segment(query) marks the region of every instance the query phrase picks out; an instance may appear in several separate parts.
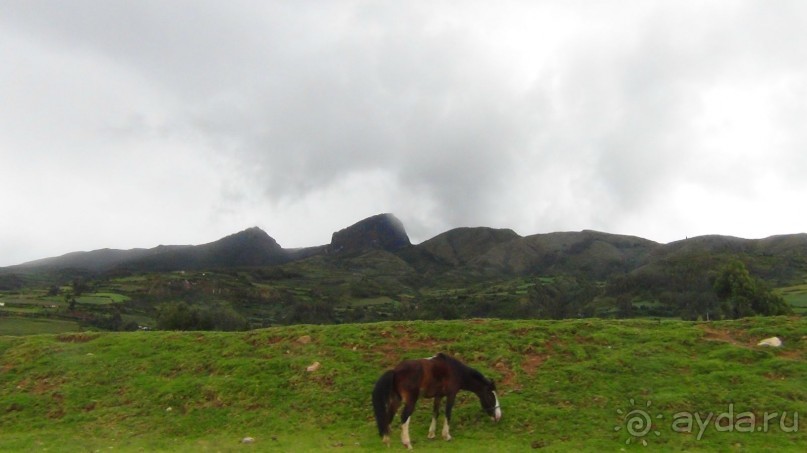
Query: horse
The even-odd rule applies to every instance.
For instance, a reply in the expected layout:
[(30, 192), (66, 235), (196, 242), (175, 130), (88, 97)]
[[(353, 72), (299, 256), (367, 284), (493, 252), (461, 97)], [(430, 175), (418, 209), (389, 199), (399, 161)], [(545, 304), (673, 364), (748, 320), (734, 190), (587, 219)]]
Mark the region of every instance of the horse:
[(407, 449), (412, 449), (409, 433), (409, 423), (418, 397), (434, 398), (433, 415), (428, 435), (430, 439), (434, 438), (442, 397), (446, 398), (444, 425), (442, 429), (442, 438), (451, 441), (449, 426), (456, 395), (460, 390), (471, 391), (477, 395), (484, 411), (497, 423), (502, 415), (494, 381), (488, 379), (475, 369), (446, 354), (440, 353), (428, 359), (404, 360), (393, 369), (384, 372), (375, 384), (372, 394), (372, 401), (379, 434), (385, 444), (390, 445), (390, 424), (402, 402), (404, 406), (401, 417), (401, 441)]

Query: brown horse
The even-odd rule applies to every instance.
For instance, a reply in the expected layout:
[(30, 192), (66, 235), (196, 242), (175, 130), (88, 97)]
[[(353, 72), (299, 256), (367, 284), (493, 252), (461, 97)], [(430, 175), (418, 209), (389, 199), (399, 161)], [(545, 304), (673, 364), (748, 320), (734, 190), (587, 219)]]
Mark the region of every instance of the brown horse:
[(434, 398), (433, 415), (428, 437), (434, 439), (441, 398), (446, 397), (445, 419), (441, 436), (446, 440), (450, 440), (449, 425), (456, 394), (461, 390), (466, 390), (476, 393), (485, 412), (498, 422), (502, 415), (494, 382), (486, 378), (478, 371), (447, 355), (440, 353), (430, 359), (407, 360), (400, 363), (392, 370), (386, 371), (376, 382), (372, 396), (375, 415), (379, 433), (384, 443), (390, 444), (390, 425), (402, 401), (404, 406), (401, 418), (402, 424), (401, 441), (408, 450), (412, 448), (409, 432), (409, 421), (418, 397)]

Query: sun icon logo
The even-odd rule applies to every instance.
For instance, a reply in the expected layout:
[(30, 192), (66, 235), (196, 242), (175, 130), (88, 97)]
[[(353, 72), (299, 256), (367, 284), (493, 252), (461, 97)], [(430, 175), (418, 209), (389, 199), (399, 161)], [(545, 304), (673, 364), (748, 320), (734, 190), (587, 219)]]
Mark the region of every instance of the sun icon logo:
[(636, 404), (633, 398), (630, 398), (631, 409), (627, 412), (617, 408), (617, 412), (622, 418), (623, 423), (614, 427), (614, 431), (619, 431), (624, 427), (629, 436), (624, 444), (630, 444), (639, 440), (643, 446), (647, 446), (648, 443), (645, 437), (652, 432), (658, 438), (661, 433), (657, 430), (652, 430), (653, 426), (653, 418), (658, 419), (662, 419), (664, 415), (658, 414), (652, 417), (648, 411), (651, 405), (652, 401), (647, 401), (644, 408), (635, 408)]

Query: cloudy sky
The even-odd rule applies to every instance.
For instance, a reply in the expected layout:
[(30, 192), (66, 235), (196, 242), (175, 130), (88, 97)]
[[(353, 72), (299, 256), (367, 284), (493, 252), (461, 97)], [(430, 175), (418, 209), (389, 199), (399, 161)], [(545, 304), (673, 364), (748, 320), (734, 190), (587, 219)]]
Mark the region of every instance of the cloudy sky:
[(641, 236), (664, 243), (701, 234), (725, 234), (751, 238), (807, 231), (807, 102), (807, 1), (627, 1), (416, 1), (0, 0), (0, 266), (81, 250), (203, 243), (258, 225), (286, 248), (328, 243), (332, 232), (382, 211), (398, 215), (415, 244), (458, 226), (509, 227), (522, 234), (589, 229)]

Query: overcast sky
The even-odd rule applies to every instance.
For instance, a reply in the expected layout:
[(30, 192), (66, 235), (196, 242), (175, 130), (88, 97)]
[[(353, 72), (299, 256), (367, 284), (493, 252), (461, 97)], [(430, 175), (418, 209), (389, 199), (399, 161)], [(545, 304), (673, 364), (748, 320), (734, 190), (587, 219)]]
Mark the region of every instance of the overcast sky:
[(391, 212), (401, 219), (415, 244), (459, 226), (508, 227), (522, 235), (592, 229), (668, 242), (706, 233), (752, 238), (807, 231), (807, 1), (628, 1), (364, 1), (0, 0), (0, 266), (81, 250), (206, 243), (255, 225), (262, 228), (286, 248), (329, 243), (331, 233), (376, 213)]

